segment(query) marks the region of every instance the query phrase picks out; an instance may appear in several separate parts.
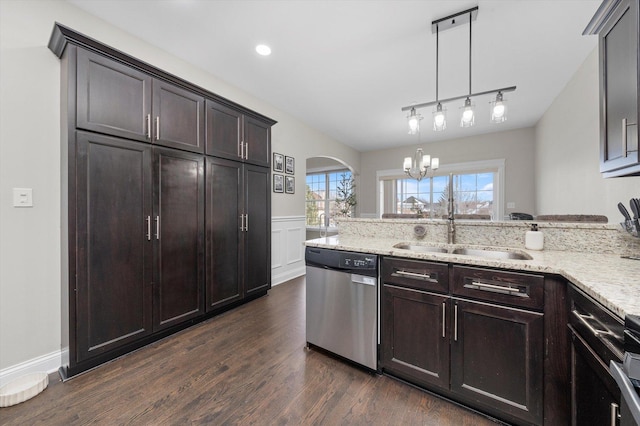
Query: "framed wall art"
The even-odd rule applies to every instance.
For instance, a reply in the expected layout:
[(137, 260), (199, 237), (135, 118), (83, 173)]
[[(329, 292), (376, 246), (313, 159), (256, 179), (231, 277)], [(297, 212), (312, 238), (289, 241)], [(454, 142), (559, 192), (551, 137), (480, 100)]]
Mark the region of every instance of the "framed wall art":
[(295, 161), (294, 157), (285, 156), (285, 173), (288, 174), (295, 174)]
[(273, 177), (273, 192), (279, 193), (283, 193), (284, 191), (284, 176), (280, 174), (274, 174)]
[(289, 194), (294, 194), (295, 192), (295, 177), (291, 176), (285, 176), (285, 192)]
[(274, 152), (273, 155), (273, 171), (283, 173), (284, 171), (284, 156), (285, 155)]

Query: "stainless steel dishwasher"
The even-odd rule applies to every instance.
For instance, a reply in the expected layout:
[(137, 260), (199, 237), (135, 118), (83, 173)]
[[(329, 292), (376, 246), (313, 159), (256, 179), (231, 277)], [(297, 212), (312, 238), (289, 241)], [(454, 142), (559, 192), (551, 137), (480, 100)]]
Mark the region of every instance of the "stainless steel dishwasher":
[(307, 247), (305, 252), (306, 270), (306, 339), (309, 347), (315, 346), (326, 350), (373, 370), (377, 370), (378, 334), (378, 257), (374, 255), (318, 248)]

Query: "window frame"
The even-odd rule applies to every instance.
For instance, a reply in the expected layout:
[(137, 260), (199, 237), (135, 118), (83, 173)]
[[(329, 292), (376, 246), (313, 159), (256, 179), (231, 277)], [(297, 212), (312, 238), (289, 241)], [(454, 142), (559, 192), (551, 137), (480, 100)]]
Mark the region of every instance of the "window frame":
[[(494, 188), (494, 220), (502, 220), (505, 216), (505, 159), (491, 159), (478, 161), (448, 164), (441, 164), (440, 168), (432, 174), (435, 176), (447, 175), (451, 173), (456, 174), (463, 174), (492, 172), (497, 174), (496, 181), (497, 189)], [(386, 170), (378, 170), (376, 173), (377, 189), (376, 194), (376, 216), (381, 217), (384, 207), (384, 182), (393, 179), (406, 179), (407, 176), (402, 169), (388, 169)]]
[[(335, 167), (335, 168), (308, 170), (305, 176), (305, 227), (308, 229), (316, 229), (324, 224), (314, 225), (306, 224), (307, 214), (307, 206), (308, 200), (306, 200), (307, 177), (310, 175), (325, 175), (326, 194), (330, 194), (330, 179), (329, 175), (337, 174), (339, 179), (341, 174), (345, 173), (349, 173), (351, 177), (355, 177), (353, 171), (347, 167)], [(335, 226), (331, 226), (331, 216), (326, 214), (324, 217), (326, 229), (330, 231), (334, 231), (338, 228)], [(330, 203), (336, 199), (325, 198), (322, 200), (325, 204), (325, 212), (330, 212)], [(321, 200), (317, 200), (316, 202)]]

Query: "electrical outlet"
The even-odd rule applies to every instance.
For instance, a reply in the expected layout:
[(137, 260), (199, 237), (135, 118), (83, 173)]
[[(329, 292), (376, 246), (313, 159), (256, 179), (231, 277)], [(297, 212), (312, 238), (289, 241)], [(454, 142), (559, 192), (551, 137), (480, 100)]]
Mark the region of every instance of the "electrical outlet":
[(32, 188), (13, 188), (13, 207), (33, 207)]
[(515, 202), (507, 202), (507, 208), (510, 209), (515, 209), (516, 207), (516, 206)]

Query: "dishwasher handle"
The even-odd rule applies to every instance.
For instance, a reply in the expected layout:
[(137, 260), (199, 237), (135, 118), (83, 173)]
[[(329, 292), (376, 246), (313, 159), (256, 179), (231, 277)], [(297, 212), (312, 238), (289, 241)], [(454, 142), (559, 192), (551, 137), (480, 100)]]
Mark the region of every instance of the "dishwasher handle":
[(377, 280), (377, 278), (369, 276), (366, 276), (358, 274), (351, 274), (351, 279), (352, 283), (357, 284), (361, 284), (365, 285), (376, 286)]

